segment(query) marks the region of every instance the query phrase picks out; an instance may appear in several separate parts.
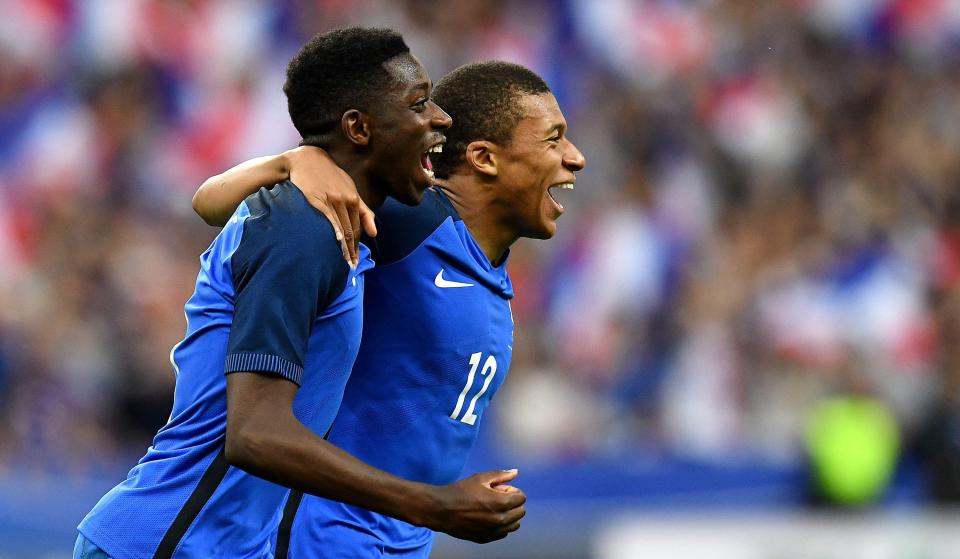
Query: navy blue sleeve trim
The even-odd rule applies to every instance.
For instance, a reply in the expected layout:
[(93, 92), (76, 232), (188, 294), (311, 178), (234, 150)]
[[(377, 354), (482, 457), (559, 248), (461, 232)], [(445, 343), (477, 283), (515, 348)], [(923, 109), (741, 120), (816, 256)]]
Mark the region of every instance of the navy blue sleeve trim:
[(298, 385), (302, 385), (303, 366), (278, 356), (267, 354), (243, 353), (234, 353), (226, 356), (225, 373), (244, 372), (272, 373), (291, 381)]
[(375, 212), (378, 235), (374, 238), (365, 237), (363, 241), (371, 250), (372, 257), (378, 266), (392, 263), (403, 259), (423, 243), (449, 216), (456, 220), (460, 219), (454, 208), (438, 188), (434, 187), (425, 191), (421, 203), (417, 206), (406, 206), (390, 198)]

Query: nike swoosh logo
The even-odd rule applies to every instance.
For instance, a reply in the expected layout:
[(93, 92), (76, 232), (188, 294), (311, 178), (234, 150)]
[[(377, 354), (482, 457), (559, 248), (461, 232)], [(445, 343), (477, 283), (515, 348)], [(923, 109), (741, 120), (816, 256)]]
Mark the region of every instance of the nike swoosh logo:
[(441, 267), (441, 269), (436, 276), (434, 282), (437, 287), (444, 288), (453, 288), (470, 287), (475, 284), (452, 281), (447, 280), (443, 278), (443, 273), (444, 271)]

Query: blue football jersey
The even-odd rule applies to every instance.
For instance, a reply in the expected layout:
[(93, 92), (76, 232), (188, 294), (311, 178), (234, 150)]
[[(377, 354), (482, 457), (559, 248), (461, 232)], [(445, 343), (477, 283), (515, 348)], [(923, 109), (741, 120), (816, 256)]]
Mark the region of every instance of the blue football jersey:
[[(511, 362), (513, 325), (510, 303), (514, 292), (504, 264), (493, 267), (444, 194), (436, 189), (428, 189), (419, 207), (408, 207), (389, 200), (377, 213), (379, 234), (371, 246), (378, 267), (366, 275), (365, 318), (361, 348), (328, 440), (369, 464), (407, 479), (435, 484), (447, 484), (459, 479), (488, 405), (503, 382)], [(287, 502), (277, 538), (277, 557), (359, 558), (380, 557), (379, 553), (418, 549), (425, 557), (433, 538), (432, 531), (356, 507), (294, 492)]]
[(372, 266), (369, 249), (361, 247), (361, 265), (354, 271), (344, 262), (332, 228), (324, 216), (312, 208), (294, 184), (287, 182), (254, 194), (245, 201), (203, 255), (195, 291), (185, 306), (187, 335), (170, 353), (177, 377), (173, 407), (169, 422), (158, 432), (146, 454), (122, 482), (101, 499), (79, 526), (81, 533), (115, 559), (148, 559), (152, 557), (259, 558), (271, 555), (271, 540), (287, 490), (228, 465), (224, 456), (226, 417), (226, 374), (249, 371), (285, 378), (301, 386), (294, 401), (294, 415), (321, 436), (333, 421), (361, 340), (363, 272)]

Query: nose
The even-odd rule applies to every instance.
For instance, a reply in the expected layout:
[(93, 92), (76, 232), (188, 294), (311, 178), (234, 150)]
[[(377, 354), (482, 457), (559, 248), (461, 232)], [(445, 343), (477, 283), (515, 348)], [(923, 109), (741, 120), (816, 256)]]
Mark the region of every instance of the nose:
[(563, 161), (563, 166), (572, 171), (580, 171), (586, 166), (586, 159), (582, 153), (573, 143), (568, 141), (569, 146), (564, 154)]
[(438, 105), (430, 101), (434, 109), (435, 109), (431, 118), (431, 125), (437, 129), (447, 129), (451, 127), (452, 123), (452, 118)]

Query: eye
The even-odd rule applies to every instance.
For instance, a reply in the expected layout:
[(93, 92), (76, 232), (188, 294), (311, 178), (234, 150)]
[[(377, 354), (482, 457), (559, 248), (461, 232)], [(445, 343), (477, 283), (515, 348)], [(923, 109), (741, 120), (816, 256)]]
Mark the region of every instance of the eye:
[(425, 109), (427, 104), (431, 100), (428, 98), (423, 98), (414, 103), (412, 107), (416, 112), (421, 112)]

